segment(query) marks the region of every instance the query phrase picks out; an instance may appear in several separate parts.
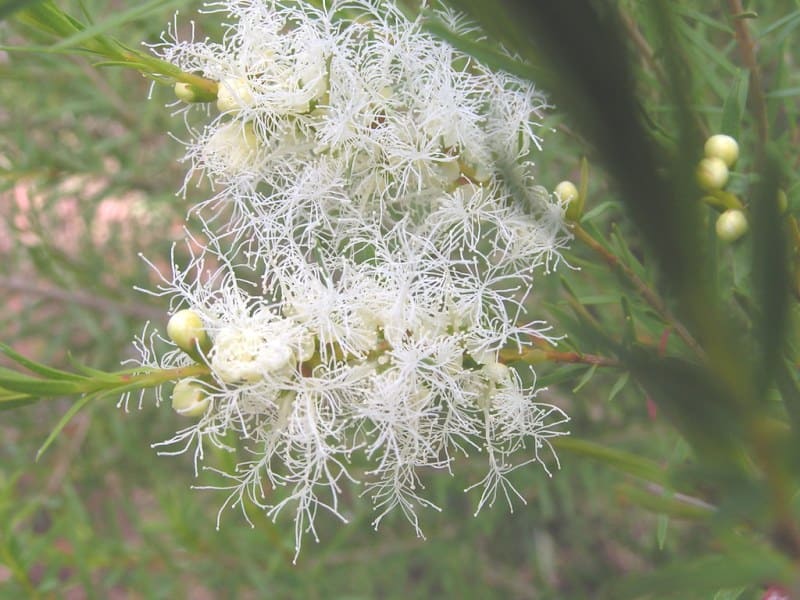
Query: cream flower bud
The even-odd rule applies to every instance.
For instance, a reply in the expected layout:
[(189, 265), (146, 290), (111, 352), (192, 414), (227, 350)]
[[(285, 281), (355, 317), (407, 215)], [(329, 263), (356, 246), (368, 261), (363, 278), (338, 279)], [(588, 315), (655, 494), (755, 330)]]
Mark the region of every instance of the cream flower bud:
[(464, 175), (474, 182), (479, 184), (488, 182), (492, 178), (493, 172), (490, 162), (484, 157), (477, 156), (467, 149), (461, 154), (461, 169)]
[(222, 112), (235, 111), (251, 105), (254, 100), (251, 87), (247, 80), (242, 78), (229, 78), (220, 82), (217, 98), (217, 108)]
[(321, 48), (315, 48), (306, 55), (301, 62), (298, 73), (300, 86), (308, 98), (304, 112), (308, 110), (310, 101), (315, 101), (324, 95), (328, 90), (326, 59), (324, 54)]
[(561, 202), (569, 204), (577, 200), (579, 195), (577, 187), (570, 181), (565, 180), (559, 183), (555, 188), (554, 193)]
[(197, 86), (185, 82), (177, 81), (174, 85), (173, 90), (177, 98), (187, 103), (197, 103), (210, 102), (215, 100), (217, 96), (215, 91), (208, 89), (203, 89)]
[(696, 172), (697, 181), (701, 188), (708, 191), (720, 190), (725, 187), (728, 181), (729, 175), (728, 167), (722, 159), (714, 157), (715, 158), (704, 158), (699, 163)]
[(456, 182), (461, 176), (461, 171), (460, 166), (455, 158), (451, 158), (453, 159), (437, 162), (435, 167), (438, 174), (446, 183), (451, 184)]
[(715, 227), (717, 235), (720, 239), (726, 242), (732, 242), (738, 239), (745, 234), (748, 228), (748, 223), (745, 215), (741, 210), (735, 209), (729, 209), (724, 212), (718, 217)]
[(206, 410), (210, 401), (203, 387), (196, 381), (189, 379), (181, 379), (175, 385), (172, 394), (172, 399), (171, 403), (173, 410), (184, 416), (193, 417), (201, 416)]
[(190, 103), (195, 101), (195, 93), (193, 87), (189, 84), (182, 82), (176, 82), (173, 89), (176, 97), (182, 101)]
[(259, 146), (257, 137), (252, 125), (248, 123), (243, 124), (237, 121), (222, 124), (209, 138), (203, 151), (203, 155), (206, 162), (217, 171), (231, 177), (252, 169), (257, 159)]
[(316, 352), (316, 337), (310, 333), (305, 333), (299, 337), (298, 344), (296, 350), (297, 360), (300, 362), (304, 362), (310, 360)]
[(737, 160), (739, 155), (739, 147), (737, 141), (731, 136), (720, 134), (710, 136), (704, 145), (705, 156), (709, 158), (719, 158), (729, 167), (733, 166)]
[(483, 372), (488, 380), (496, 384), (500, 383), (500, 384), (508, 382), (511, 376), (509, 367), (502, 363), (498, 362), (491, 362), (483, 365)]
[(473, 165), (473, 170), (471, 178), (478, 183), (485, 183), (489, 181), (492, 177), (492, 173), (491, 169), (487, 164), (480, 162)]
[(184, 309), (174, 314), (169, 320), (167, 326), (167, 333), (170, 339), (180, 348), (184, 351), (191, 354), (198, 350), (207, 351), (210, 346), (210, 341), (204, 327), (202, 319), (198, 313), (190, 309)]
[(477, 363), (481, 365), (492, 364), (496, 362), (496, 354), (494, 351), (486, 349), (472, 349), (468, 348), (468, 353), (471, 358)]

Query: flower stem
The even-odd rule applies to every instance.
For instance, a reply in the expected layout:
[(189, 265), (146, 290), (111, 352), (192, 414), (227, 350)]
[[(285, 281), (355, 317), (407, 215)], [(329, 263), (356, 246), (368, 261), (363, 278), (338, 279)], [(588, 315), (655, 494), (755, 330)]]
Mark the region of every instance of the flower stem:
[(51, 1), (43, 1), (32, 5), (18, 12), (16, 16), (17, 21), (48, 37), (54, 37), (61, 40), (53, 46), (46, 47), (43, 51), (80, 51), (89, 52), (107, 59), (107, 63), (136, 69), (145, 76), (164, 83), (165, 78), (169, 83), (182, 82), (191, 86), (207, 97), (216, 97), (218, 86), (217, 82), (192, 73), (187, 73), (170, 63), (145, 53), (126, 46), (111, 36), (101, 33), (93, 35), (87, 33), (87, 26), (62, 10)]
[(520, 351), (513, 349), (505, 349), (500, 352), (500, 358), (502, 362), (522, 361), (531, 364), (546, 362), (580, 364), (585, 364), (618, 368), (623, 366), (621, 362), (615, 359), (598, 355), (579, 353), (581, 352), (563, 352), (552, 350), (546, 350), (538, 348), (527, 348)]
[(737, 41), (743, 61), (750, 74), (749, 93), (756, 119), (758, 134), (762, 147), (768, 141), (768, 126), (767, 107), (762, 82), (760, 69), (756, 57), (755, 44), (750, 34), (746, 19), (737, 17), (745, 12), (741, 0), (728, 0), (729, 9), (733, 18)]
[[(195, 364), (193, 365), (168, 369), (159, 369), (138, 374), (119, 374), (119, 383), (126, 387), (135, 386), (134, 389), (145, 389), (159, 386), (168, 382), (189, 377), (197, 377), (207, 375), (211, 372), (208, 365), (202, 364)], [(120, 385), (110, 388), (113, 390)]]
[(663, 299), (642, 280), (636, 273), (600, 244), (584, 229), (577, 223), (572, 223), (572, 234), (598, 255), (613, 269), (617, 270), (628, 280), (647, 303), (674, 329), (676, 333), (691, 350), (700, 358), (705, 358), (705, 352), (689, 331), (677, 318), (667, 306)]

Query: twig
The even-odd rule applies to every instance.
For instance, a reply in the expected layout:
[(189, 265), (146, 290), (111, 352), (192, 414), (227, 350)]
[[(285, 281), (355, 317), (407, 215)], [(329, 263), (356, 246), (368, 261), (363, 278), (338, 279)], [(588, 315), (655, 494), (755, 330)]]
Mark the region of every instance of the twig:
[(597, 254), (612, 268), (617, 270), (625, 276), (643, 298), (667, 323), (673, 327), (676, 333), (690, 349), (701, 358), (705, 359), (706, 353), (689, 331), (677, 318), (667, 306), (663, 299), (646, 284), (636, 273), (600, 244), (585, 230), (575, 222), (572, 226), (572, 231), (576, 238), (584, 243)]
[(504, 361), (508, 362), (517, 360), (531, 363), (548, 362), (582, 364), (612, 367), (618, 368), (623, 366), (621, 362), (612, 358), (597, 355), (574, 352), (562, 352), (551, 350), (546, 350), (535, 348), (527, 348), (519, 352), (512, 349), (508, 349), (500, 351), (500, 358)]
[(621, 11), (621, 21), (630, 38), (643, 60), (652, 70), (662, 85), (666, 86), (671, 85), (661, 64), (656, 61), (654, 52), (644, 37), (636, 24), (626, 12)]
[(64, 481), (69, 475), (69, 470), (72, 465), (73, 458), (78, 454), (87, 436), (91, 420), (89, 414), (81, 411), (72, 421), (73, 428), (68, 438), (67, 444), (58, 452), (50, 469), (50, 475), (47, 480), (42, 500), (53, 498), (62, 487)]
[(139, 319), (152, 320), (164, 319), (164, 311), (144, 305), (125, 303), (119, 303), (85, 292), (74, 290), (67, 290), (40, 284), (16, 277), (9, 277), (0, 279), (0, 288), (8, 291), (37, 296), (60, 302), (79, 305), (107, 313), (116, 313), (128, 315)]
[(749, 92), (756, 118), (759, 139), (762, 146), (768, 141), (768, 123), (766, 101), (762, 84), (761, 73), (756, 57), (755, 45), (745, 19), (735, 17), (745, 12), (741, 0), (728, 0), (728, 6), (734, 21), (735, 35), (743, 61), (750, 73)]
[(117, 91), (110, 86), (106, 78), (100, 76), (96, 68), (89, 64), (81, 58), (74, 57), (73, 61), (87, 77), (92, 83), (96, 90), (101, 91), (103, 96), (108, 102), (116, 113), (118, 117), (129, 130), (137, 125), (137, 119), (131, 113), (129, 106), (125, 102)]
[[(656, 55), (649, 43), (642, 34), (640, 29), (628, 13), (620, 10), (621, 22), (636, 50), (641, 57), (644, 64), (652, 70), (657, 80), (663, 88), (668, 90), (674, 85), (661, 63), (657, 60)], [(703, 120), (696, 113), (692, 113), (692, 117), (695, 126), (706, 138), (709, 133), (708, 128)]]
[(667, 495), (676, 500), (691, 506), (711, 511), (716, 511), (718, 510), (716, 506), (696, 497), (677, 492), (672, 491), (661, 485), (654, 483), (647, 483), (645, 488), (654, 495), (663, 496)]

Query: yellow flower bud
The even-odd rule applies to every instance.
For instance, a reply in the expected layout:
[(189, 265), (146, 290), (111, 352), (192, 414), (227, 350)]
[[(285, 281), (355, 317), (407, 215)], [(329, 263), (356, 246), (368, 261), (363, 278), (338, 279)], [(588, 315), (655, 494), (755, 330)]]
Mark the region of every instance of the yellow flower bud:
[(247, 80), (240, 78), (229, 78), (220, 82), (219, 88), (217, 94), (217, 108), (222, 112), (235, 111), (250, 105), (254, 100), (251, 88)]
[(718, 217), (715, 227), (717, 235), (720, 239), (726, 242), (732, 242), (738, 239), (745, 234), (748, 228), (748, 223), (745, 215), (741, 210), (735, 209), (729, 209), (724, 212)]
[(190, 379), (182, 379), (176, 383), (173, 390), (171, 403), (173, 410), (184, 416), (195, 417), (201, 416), (206, 410), (210, 402), (204, 389), (198, 382)]
[(554, 194), (561, 203), (566, 205), (565, 215), (567, 220), (576, 222), (580, 220), (583, 212), (584, 200), (581, 196), (581, 193), (575, 185), (570, 181), (566, 180), (559, 183), (554, 190)]
[(505, 364), (493, 361), (483, 365), (483, 372), (487, 380), (493, 383), (498, 384), (507, 383), (511, 378), (510, 369)]
[(578, 199), (579, 193), (577, 187), (570, 181), (565, 180), (559, 183), (555, 188), (554, 193), (561, 202), (568, 204), (573, 202)]
[(731, 136), (720, 134), (710, 136), (704, 145), (705, 156), (708, 158), (717, 158), (723, 161), (727, 167), (733, 166), (737, 160), (739, 155), (739, 149), (737, 141)]
[(205, 352), (210, 348), (210, 340), (204, 328), (202, 320), (198, 313), (190, 309), (186, 309), (176, 312), (169, 320), (167, 326), (167, 333), (170, 339), (180, 348), (189, 354), (193, 354), (197, 352), (198, 348)]
[(181, 100), (187, 103), (201, 103), (214, 101), (217, 97), (215, 89), (203, 89), (197, 86), (185, 82), (177, 81), (174, 85), (173, 89), (176, 97)]
[(696, 172), (697, 181), (701, 188), (708, 191), (720, 190), (727, 184), (729, 176), (728, 168), (725, 162), (719, 158), (704, 158), (699, 163)]
[(185, 102), (190, 103), (194, 101), (195, 95), (192, 86), (186, 83), (182, 82), (176, 82), (174, 85), (174, 92), (177, 98)]

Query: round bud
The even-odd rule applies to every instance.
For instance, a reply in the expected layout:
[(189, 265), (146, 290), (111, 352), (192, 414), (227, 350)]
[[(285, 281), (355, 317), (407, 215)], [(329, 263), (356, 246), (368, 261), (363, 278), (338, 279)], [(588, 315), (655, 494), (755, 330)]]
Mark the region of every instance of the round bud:
[(491, 382), (497, 384), (507, 383), (511, 377), (510, 369), (505, 364), (498, 362), (491, 362), (483, 365), (483, 371), (486, 378)]
[(492, 172), (490, 167), (486, 164), (482, 162), (478, 162), (473, 165), (473, 171), (471, 177), (471, 179), (477, 183), (485, 183), (489, 181), (492, 176)]
[(177, 81), (174, 85), (173, 89), (177, 98), (187, 103), (202, 103), (214, 101), (217, 97), (217, 87), (214, 83), (209, 81), (207, 86), (202, 87), (181, 81)]
[(252, 104), (254, 100), (250, 86), (247, 80), (239, 78), (229, 78), (220, 82), (217, 94), (217, 107), (221, 112), (225, 112), (238, 110)]
[(251, 123), (243, 123), (237, 120), (232, 120), (228, 122), (220, 124), (212, 134), (207, 139), (201, 155), (209, 169), (231, 177), (248, 172), (254, 168), (258, 160), (259, 143), (258, 138)]
[(184, 102), (191, 103), (196, 101), (196, 95), (193, 86), (187, 83), (183, 82), (176, 82), (173, 89), (176, 97)]
[(205, 351), (210, 347), (208, 335), (205, 331), (201, 317), (197, 312), (189, 309), (184, 309), (174, 314), (169, 320), (167, 326), (167, 333), (170, 339), (180, 348), (186, 352), (191, 354), (196, 352), (198, 347)]
[(297, 360), (300, 362), (305, 362), (310, 360), (316, 352), (316, 338), (311, 333), (305, 333), (299, 337), (299, 341), (297, 349), (295, 351)]
[(172, 394), (171, 404), (173, 409), (178, 413), (184, 416), (193, 417), (201, 416), (207, 408), (210, 402), (203, 387), (196, 381), (189, 379), (181, 379), (175, 385)]
[(711, 158), (717, 158), (723, 161), (727, 167), (731, 167), (737, 161), (739, 154), (739, 147), (737, 141), (731, 136), (721, 134), (717, 134), (708, 138), (705, 144), (704, 149), (706, 157)]
[(727, 184), (729, 173), (726, 163), (721, 158), (704, 158), (699, 163), (696, 172), (697, 181), (701, 188), (708, 191), (720, 190)]
[(561, 181), (555, 188), (554, 193), (561, 202), (569, 204), (578, 199), (579, 193), (577, 187), (570, 181)]
[(748, 223), (745, 215), (740, 209), (729, 209), (724, 212), (718, 217), (715, 227), (717, 235), (720, 239), (726, 242), (732, 242), (738, 239), (745, 234), (748, 228)]

